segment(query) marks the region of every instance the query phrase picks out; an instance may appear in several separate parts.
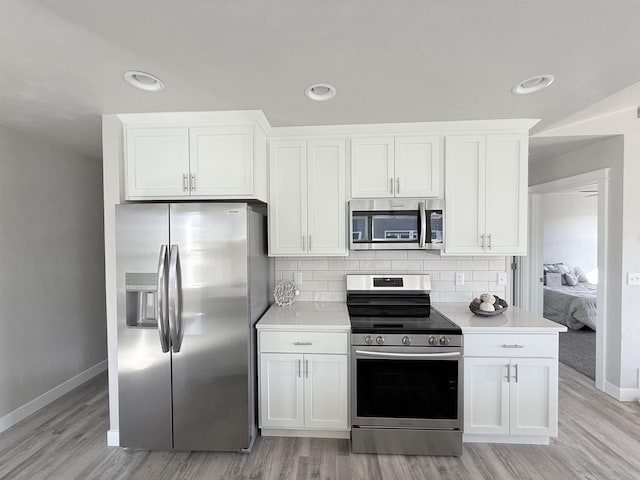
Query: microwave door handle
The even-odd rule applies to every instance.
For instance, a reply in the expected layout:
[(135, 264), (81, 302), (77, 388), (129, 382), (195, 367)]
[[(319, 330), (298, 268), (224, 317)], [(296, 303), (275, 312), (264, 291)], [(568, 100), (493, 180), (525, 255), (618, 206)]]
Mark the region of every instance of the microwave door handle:
[(427, 229), (427, 223), (425, 206), (425, 202), (419, 202), (420, 225), (420, 229), (419, 248), (425, 248), (426, 237)]

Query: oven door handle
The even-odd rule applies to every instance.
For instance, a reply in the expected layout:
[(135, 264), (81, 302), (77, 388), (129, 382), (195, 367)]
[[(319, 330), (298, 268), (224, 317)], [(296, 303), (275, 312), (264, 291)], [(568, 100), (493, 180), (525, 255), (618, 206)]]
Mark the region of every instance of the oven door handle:
[(387, 358), (414, 358), (418, 359), (423, 358), (435, 358), (458, 357), (462, 354), (458, 351), (454, 352), (428, 353), (404, 353), (386, 352), (382, 352), (362, 350), (356, 350), (356, 354), (364, 355)]

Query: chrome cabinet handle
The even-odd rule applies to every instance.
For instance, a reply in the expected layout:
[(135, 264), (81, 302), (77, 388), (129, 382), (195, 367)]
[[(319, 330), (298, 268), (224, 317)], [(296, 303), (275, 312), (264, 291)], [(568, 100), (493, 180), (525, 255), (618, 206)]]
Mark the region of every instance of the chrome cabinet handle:
[(297, 341), (293, 343), (293, 345), (300, 346), (309, 346), (313, 344), (312, 342), (301, 342)]
[(488, 242), (488, 249), (491, 249), (492, 247), (491, 234), (488, 234), (487, 238)]
[(189, 191), (188, 179), (188, 175), (185, 173), (183, 173), (183, 191)]
[(426, 233), (427, 229), (426, 220), (426, 215), (425, 202), (419, 202), (420, 225), (419, 247), (424, 248), (426, 240)]
[(397, 177), (396, 182), (396, 193), (400, 194), (400, 179), (401, 178)]
[(169, 338), (167, 334), (168, 327), (167, 308), (167, 302), (165, 294), (167, 287), (166, 268), (167, 270), (167, 245), (161, 245), (158, 263), (158, 269), (156, 293), (156, 316), (160, 340), (162, 352), (169, 352)]
[(183, 300), (182, 295), (181, 272), (178, 245), (172, 245), (170, 250), (169, 265), (169, 285), (168, 289), (169, 293), (169, 325), (172, 348), (173, 352), (180, 352), (183, 333), (182, 330), (182, 312)]
[(511, 374), (510, 372), (511, 368), (511, 364), (506, 364), (505, 366), (507, 369), (507, 375), (503, 378), (507, 379), (508, 383), (510, 383), (511, 378)]
[(308, 378), (309, 378), (309, 361), (307, 360), (305, 360), (305, 377)]
[(518, 364), (515, 364), (515, 381), (517, 384), (519, 380), (518, 377)]
[(483, 234), (481, 234), (481, 248), (484, 249), (485, 247), (485, 235)]
[(524, 345), (516, 344), (503, 344), (502, 347), (505, 348), (524, 348)]
[(301, 368), (302, 368), (301, 366), (302, 360), (300, 359), (298, 359), (298, 378), (302, 377), (301, 376)]
[(195, 191), (196, 189), (196, 176), (195, 174), (191, 174), (190, 177), (190, 187), (191, 191)]

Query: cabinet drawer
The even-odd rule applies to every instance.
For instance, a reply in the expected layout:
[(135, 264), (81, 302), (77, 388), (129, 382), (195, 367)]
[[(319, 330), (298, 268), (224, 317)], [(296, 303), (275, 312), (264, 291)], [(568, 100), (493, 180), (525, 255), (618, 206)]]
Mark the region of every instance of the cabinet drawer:
[(554, 334), (466, 334), (464, 337), (464, 355), (478, 357), (535, 357), (558, 358), (558, 336)]
[(261, 331), (259, 341), (260, 352), (316, 353), (348, 354), (348, 332), (335, 332), (275, 331)]

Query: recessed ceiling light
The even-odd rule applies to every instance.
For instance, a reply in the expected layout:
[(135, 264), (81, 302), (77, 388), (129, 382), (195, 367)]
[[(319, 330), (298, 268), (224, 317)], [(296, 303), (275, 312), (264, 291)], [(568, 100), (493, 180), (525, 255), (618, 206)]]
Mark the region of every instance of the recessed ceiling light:
[(147, 91), (155, 92), (164, 89), (165, 85), (159, 78), (151, 74), (139, 71), (128, 71), (124, 73), (123, 77), (125, 81), (134, 87)]
[(512, 93), (521, 95), (533, 93), (541, 90), (547, 87), (552, 84), (554, 80), (554, 76), (550, 74), (543, 74), (530, 77), (522, 81), (515, 85), (512, 89)]
[(316, 101), (324, 101), (332, 99), (336, 94), (336, 89), (332, 85), (326, 84), (315, 84), (306, 88), (305, 95), (309, 98)]

